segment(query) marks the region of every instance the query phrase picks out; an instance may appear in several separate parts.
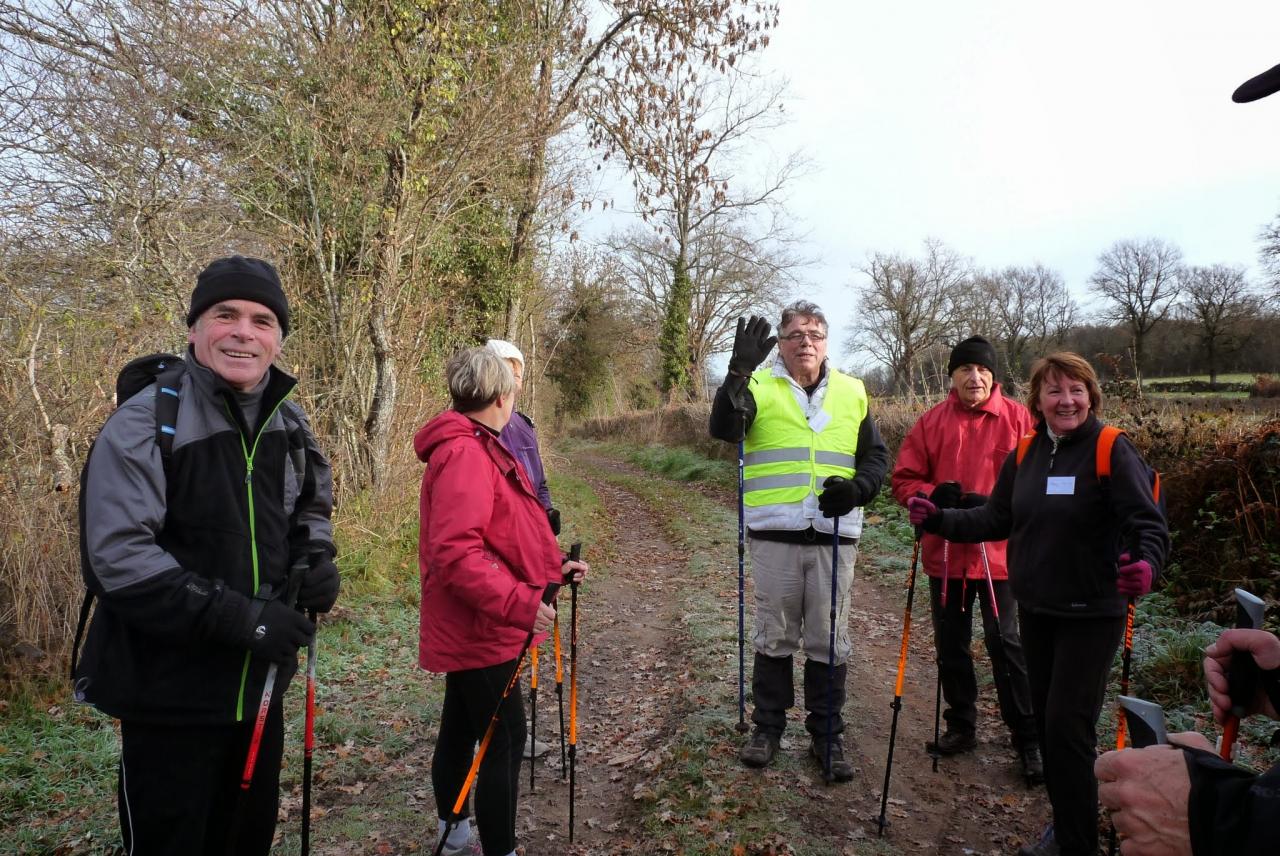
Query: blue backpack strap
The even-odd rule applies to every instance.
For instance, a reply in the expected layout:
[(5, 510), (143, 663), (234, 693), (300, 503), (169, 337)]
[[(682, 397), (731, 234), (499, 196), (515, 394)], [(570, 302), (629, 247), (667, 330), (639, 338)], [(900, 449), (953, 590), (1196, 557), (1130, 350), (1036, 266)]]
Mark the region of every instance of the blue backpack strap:
[(179, 359), (173, 363), (165, 366), (155, 379), (156, 393), (155, 414), (156, 422), (156, 439), (167, 475), (171, 462), (179, 404), (179, 394), (182, 378), (186, 370), (185, 363)]

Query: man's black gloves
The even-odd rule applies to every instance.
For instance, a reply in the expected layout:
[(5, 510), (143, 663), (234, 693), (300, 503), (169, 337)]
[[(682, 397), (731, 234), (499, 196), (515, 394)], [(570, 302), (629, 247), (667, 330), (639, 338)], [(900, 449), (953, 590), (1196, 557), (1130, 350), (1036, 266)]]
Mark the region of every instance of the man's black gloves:
[(819, 507), (825, 517), (843, 516), (849, 513), (856, 507), (865, 505), (874, 499), (876, 492), (868, 480), (859, 478), (849, 479), (837, 476), (830, 476), (823, 481), (823, 492), (818, 495)]
[(247, 628), (248, 638), (247, 646), (254, 655), (268, 661), (283, 664), (296, 659), (299, 647), (306, 645), (315, 632), (315, 625), (301, 613), (277, 599), (266, 602), (256, 621), (251, 621)]
[(335, 604), (340, 588), (339, 570), (332, 559), (322, 552), (314, 561), (313, 565), (306, 571), (298, 592), (297, 605), (300, 609), (322, 613), (328, 613)]
[(770, 324), (763, 318), (753, 315), (749, 321), (740, 317), (737, 323), (732, 354), (728, 366), (729, 374), (747, 378), (764, 360), (777, 342), (777, 336), (770, 336)]
[(958, 507), (962, 509), (969, 509), (981, 507), (986, 504), (988, 498), (987, 495), (974, 492), (966, 492), (960, 498)]
[(550, 527), (554, 535), (558, 536), (561, 531), (561, 515), (558, 509), (552, 507), (547, 509), (547, 515)]

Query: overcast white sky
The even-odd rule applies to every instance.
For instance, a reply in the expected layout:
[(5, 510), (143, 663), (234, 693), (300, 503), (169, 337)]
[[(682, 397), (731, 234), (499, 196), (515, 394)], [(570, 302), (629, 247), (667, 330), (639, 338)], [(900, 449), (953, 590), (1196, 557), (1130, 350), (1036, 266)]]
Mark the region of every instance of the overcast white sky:
[(1069, 4), (1021, 0), (902, 0), (893, 4), (846, 0), (783, 0), (780, 23), (764, 56), (765, 66), (789, 79), (788, 123), (768, 139), (778, 153), (801, 148), (814, 168), (791, 186), (787, 207), (809, 239), (805, 253), (821, 261), (802, 273), (801, 294), (823, 305), (833, 326), (832, 356), (845, 363), (840, 348), (857, 309), (851, 289), (870, 251), (918, 254), (925, 236), (937, 237), (986, 268), (1040, 262), (1060, 271), (1079, 300), (1100, 253), (1118, 239), (1156, 237), (1178, 244), (1190, 264), (1247, 264), (1256, 272), (1257, 232), (1280, 211), (1280, 94), (1245, 106), (1230, 102), (1236, 85), (1280, 62), (1280, 3), (1272, 1), (1082, 0)]

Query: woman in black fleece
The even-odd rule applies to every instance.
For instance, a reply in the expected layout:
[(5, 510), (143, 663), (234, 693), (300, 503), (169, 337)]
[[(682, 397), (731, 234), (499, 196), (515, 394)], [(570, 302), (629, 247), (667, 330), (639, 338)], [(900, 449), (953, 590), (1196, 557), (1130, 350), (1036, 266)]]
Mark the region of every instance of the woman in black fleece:
[(1064, 352), (1044, 357), (1033, 366), (1028, 404), (1039, 423), (1021, 461), (1015, 451), (1006, 459), (989, 500), (981, 508), (940, 510), (925, 498), (908, 502), (912, 522), (957, 543), (1008, 539), (1010, 579), (1016, 597), (1038, 731), (1044, 756), (1046, 785), (1053, 812), (1053, 824), (1039, 842), (1022, 847), (1021, 856), (1092, 855), (1097, 852), (1096, 724), (1103, 702), (1109, 670), (1123, 633), (1127, 597), (1146, 594), (1165, 562), (1170, 547), (1167, 525), (1153, 495), (1148, 469), (1134, 446), (1122, 434), (1111, 449), (1111, 476), (1104, 485), (1098, 478), (1095, 450), (1103, 425), (1097, 418), (1102, 396), (1094, 369), (1080, 355)]

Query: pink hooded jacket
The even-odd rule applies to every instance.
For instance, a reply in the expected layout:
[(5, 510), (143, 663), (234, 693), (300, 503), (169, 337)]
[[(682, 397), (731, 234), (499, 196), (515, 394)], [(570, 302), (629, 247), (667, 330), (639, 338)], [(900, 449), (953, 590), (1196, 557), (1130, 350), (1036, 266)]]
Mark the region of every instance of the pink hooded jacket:
[(428, 422), (415, 436), (415, 452), (427, 465), (421, 486), (419, 557), (422, 590), (420, 610), (420, 667), (437, 673), (494, 666), (517, 657), (532, 627), (545, 586), (561, 580), (561, 555), (543, 507), (515, 459), (489, 430), (457, 411), (446, 411)]

